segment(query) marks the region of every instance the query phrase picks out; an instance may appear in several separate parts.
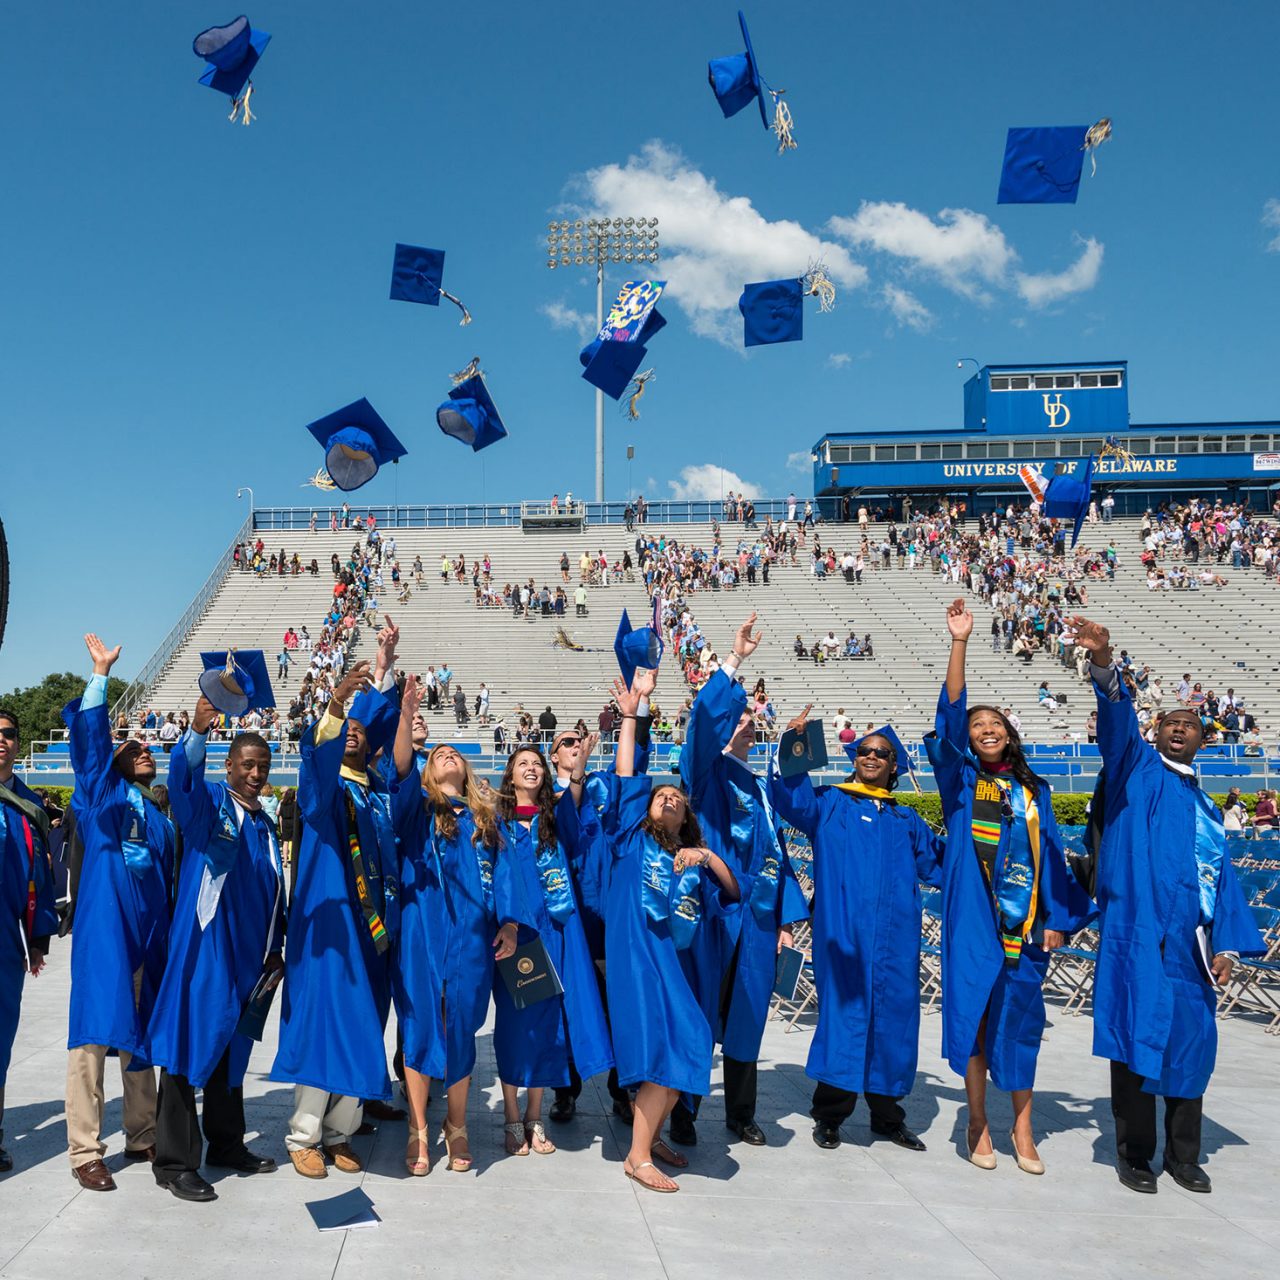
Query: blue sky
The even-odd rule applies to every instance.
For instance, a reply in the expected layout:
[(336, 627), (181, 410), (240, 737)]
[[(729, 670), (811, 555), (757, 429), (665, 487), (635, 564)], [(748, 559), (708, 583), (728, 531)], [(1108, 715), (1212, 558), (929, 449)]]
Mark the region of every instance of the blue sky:
[[(579, 372), (574, 314), (594, 311), (589, 277), (544, 266), (546, 221), (577, 210), (660, 215), (669, 325), (649, 349), (657, 375), (633, 427), (606, 401), (609, 497), (626, 492), (626, 444), (637, 445), (634, 482), (652, 498), (693, 491), (721, 463), (762, 493), (804, 492), (810, 477), (794, 461), (826, 429), (956, 425), (961, 409), (959, 355), (994, 361), (1129, 358), (1134, 421), (1280, 418), (1274, 388), (1280, 213), (1276, 152), (1278, 8), (1272, 4), (798, 4), (747, 9), (764, 75), (788, 93), (800, 149), (779, 157), (753, 109), (724, 121), (706, 83), (705, 60), (741, 49), (734, 5), (659, 1), (619, 11), (595, 4), (266, 2), (249, 16), (274, 36), (255, 77), (254, 126), (230, 126), (225, 99), (199, 87), (191, 37), (233, 13), (155, 0), (121, 6), (77, 2), (18, 7), (7, 13), (6, 197), (0, 204), (0, 373), (5, 391), (3, 514), (15, 567), (10, 619), (0, 663), (0, 690), (83, 662), (80, 633), (91, 628), (126, 644), (123, 674), (135, 672), (179, 614), (245, 513), (235, 487), (252, 484), (259, 504), (308, 504), (317, 493), (299, 486), (321, 461), (303, 425), (366, 395), (410, 449), (361, 493), (369, 501), (509, 500), (593, 487), (593, 399)], [(1075, 206), (996, 206), (998, 171), (1008, 125), (1090, 123), (1108, 114), (1115, 128)], [(813, 248), (844, 281), (835, 313), (807, 315), (805, 342), (742, 352), (735, 301), (743, 281), (801, 272)], [(478, 352), (512, 437), (480, 457), (440, 436), (433, 419), (453, 372)], [(391, 251), (397, 239), (447, 249), (445, 284), (477, 317), (387, 301)]]

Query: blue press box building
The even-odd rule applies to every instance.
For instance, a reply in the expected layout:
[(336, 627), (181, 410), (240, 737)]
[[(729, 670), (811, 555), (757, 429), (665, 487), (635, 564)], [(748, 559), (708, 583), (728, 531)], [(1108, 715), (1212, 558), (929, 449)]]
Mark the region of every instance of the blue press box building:
[(1028, 497), (1017, 470), (1028, 463), (1051, 475), (1055, 467), (1073, 471), (1084, 466), (1088, 456), (1100, 454), (1109, 436), (1133, 456), (1131, 461), (1104, 458), (1094, 467), (1094, 497), (1113, 494), (1116, 514), (1138, 514), (1163, 502), (1202, 498), (1247, 499), (1253, 511), (1268, 511), (1280, 486), (1280, 422), (1131, 424), (1127, 360), (1092, 362), (984, 366), (964, 384), (963, 427), (934, 429), (911, 427), (825, 434), (813, 448), (815, 501), (828, 520), (854, 519), (859, 505), (882, 506), (900, 516), (904, 497), (919, 511), (945, 498), (965, 503), (970, 514), (998, 509)]

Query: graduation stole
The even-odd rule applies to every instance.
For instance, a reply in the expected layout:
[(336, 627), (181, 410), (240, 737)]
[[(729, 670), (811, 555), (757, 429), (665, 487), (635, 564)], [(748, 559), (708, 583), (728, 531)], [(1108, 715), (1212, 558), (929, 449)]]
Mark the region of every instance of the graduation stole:
[[(11, 805), (18, 811), (21, 822), (22, 838), (27, 853), (28, 875), (27, 894), (24, 913), (27, 937), (33, 937), (34, 925), (37, 903), (37, 893), (35, 873), (37, 848), (41, 856), (47, 857), (48, 817), (43, 807), (34, 803), (19, 795), (5, 784), (0, 783), (0, 818), (3, 818), (3, 805)], [(33, 825), (40, 835), (38, 843), (33, 834)]]
[[(127, 868), (134, 877), (141, 879), (155, 862), (155, 856), (147, 840), (145, 799), (155, 804), (155, 800), (150, 788), (131, 782), (127, 787), (127, 803), (129, 811), (121, 837), (121, 850)], [(173, 825), (157, 808), (157, 814), (172, 833)]]
[[(493, 886), (494, 870), (493, 858), (489, 850), (481, 843), (477, 843), (472, 840), (472, 847), (476, 857), (483, 902), (487, 915), (493, 916), (495, 911)], [(444, 884), (443, 859), (439, 849), (435, 819), (433, 814), (431, 829), (431, 842), (441, 883)], [(464, 837), (464, 828), (461, 819), (463, 812), (470, 816), (464, 800), (456, 795), (447, 797), (458, 819), (459, 837)]]
[[(202, 852), (204, 864), (197, 900), (197, 919), (201, 931), (206, 929), (216, 913), (225, 880), (239, 850), (241, 838), (241, 820), (236, 801), (229, 787), (222, 783), (223, 800), (217, 812), (206, 848)], [(278, 879), (282, 878), (282, 868), (279, 861), (278, 840), (274, 823), (264, 810), (246, 810), (246, 816), (260, 815), (267, 830), (265, 834), (270, 864)]]
[(854, 795), (859, 795), (878, 800), (896, 806), (897, 800), (891, 791), (884, 788), (870, 786), (859, 781), (835, 783), (835, 789)]
[(517, 806), (517, 817), (531, 816), (532, 820), (527, 832), (533, 848), (536, 868), (548, 913), (554, 921), (563, 925), (575, 914), (576, 910), (565, 854), (562, 846), (558, 842), (548, 847), (541, 847), (538, 841), (538, 812), (535, 805), (533, 815), (527, 815), (521, 812), (524, 806)]
[(1207, 929), (1212, 924), (1216, 909), (1216, 902), (1226, 845), (1225, 830), (1219, 810), (1209, 796), (1192, 780), (1196, 804), (1194, 852), (1197, 869), (1197, 882), (1200, 905), (1200, 924)]
[(645, 913), (651, 920), (667, 922), (677, 950), (686, 950), (692, 942), (701, 914), (700, 889), (701, 867), (686, 867), (676, 881), (674, 867), (674, 855), (661, 847), (652, 836), (646, 835), (642, 869), (642, 903)]
[[(1005, 962), (1011, 968), (1018, 964), (1025, 941), (1030, 937), (1037, 911), (1041, 849), (1038, 806), (1031, 788), (980, 771), (975, 782), (972, 823), (974, 846), (992, 894)], [(1003, 859), (998, 858), (1003, 829), (1009, 831)]]
[(760, 866), (754, 877), (748, 901), (753, 913), (763, 923), (771, 922), (777, 907), (782, 864), (773, 812), (765, 793), (754, 776), (742, 766), (750, 780), (750, 790), (737, 780), (731, 768), (726, 775), (730, 799), (730, 833), (732, 842), (744, 871), (750, 872), (754, 862), (756, 837), (756, 805), (763, 807), (770, 844), (762, 853)]
[[(374, 856), (371, 860), (371, 874), (366, 874), (364, 853), (361, 847), (359, 829), (359, 814), (370, 810), (369, 799), (359, 785), (344, 779), (344, 797), (347, 822), (348, 849), (353, 871), (358, 901), (377, 954), (384, 954), (389, 947), (390, 940), (382, 913), (386, 911), (387, 902), (379, 866), (380, 862), (376, 827)], [(376, 896), (371, 880), (376, 882)]]

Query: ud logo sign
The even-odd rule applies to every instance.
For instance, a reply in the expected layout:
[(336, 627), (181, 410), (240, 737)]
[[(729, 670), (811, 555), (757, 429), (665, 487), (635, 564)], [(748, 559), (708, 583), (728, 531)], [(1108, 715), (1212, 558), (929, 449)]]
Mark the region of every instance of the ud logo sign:
[(1061, 393), (1057, 394), (1052, 402), (1048, 393), (1043, 393), (1044, 410), (1048, 418), (1048, 427), (1053, 428), (1064, 427), (1069, 424), (1071, 417), (1070, 409), (1062, 400)]

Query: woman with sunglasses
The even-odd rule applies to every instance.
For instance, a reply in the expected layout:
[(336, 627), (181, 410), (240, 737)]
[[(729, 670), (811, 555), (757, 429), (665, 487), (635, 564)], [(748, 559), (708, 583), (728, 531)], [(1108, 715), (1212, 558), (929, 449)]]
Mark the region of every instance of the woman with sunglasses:
[[(522, 920), (518, 945), (540, 939), (564, 993), (518, 1009), (500, 974), (494, 980), (495, 1017), (494, 1044), (504, 1103), (505, 1148), (509, 1155), (550, 1154), (556, 1150), (540, 1123), (543, 1088), (569, 1086), (572, 1071), (587, 1079), (613, 1066), (610, 1039), (566, 849), (557, 831), (557, 812), (577, 807), (584, 790), (583, 778), (571, 779), (567, 793), (558, 795), (541, 752), (528, 746), (513, 754), (507, 761), (496, 803), (504, 841), (503, 861), (508, 867)], [(523, 1117), (518, 1110), (518, 1087), (528, 1091)]]
[(684, 792), (672, 785), (653, 786), (648, 776), (634, 776), (636, 716), (641, 701), (656, 685), (656, 672), (638, 669), (630, 687), (615, 680), (615, 695), (622, 714), (615, 764), (616, 786), (605, 823), (610, 853), (606, 899), (606, 931), (613, 960), (606, 973), (619, 1078), (623, 1086), (637, 1086), (631, 1146), (623, 1166), (627, 1177), (647, 1189), (670, 1194), (679, 1186), (656, 1167), (655, 1159), (679, 1169), (689, 1162), (661, 1140), (662, 1126), (682, 1091), (699, 1096), (709, 1093), (720, 973), (717, 966), (702, 959), (706, 949), (691, 945), (713, 918), (735, 911), (741, 895), (738, 880), (725, 862), (706, 848)]
[(971, 1163), (992, 1170), (997, 1162), (986, 1118), (987, 1072), (998, 1088), (1010, 1091), (1015, 1119), (1011, 1139), (1018, 1168), (1033, 1175), (1045, 1172), (1034, 1142), (1031, 1095), (1045, 1018), (1042, 985), (1051, 953), (1094, 915), (1093, 906), (1069, 870), (1052, 807), (1052, 789), (1027, 765), (1018, 733), (997, 707), (966, 705), (965, 650), (974, 622), (962, 598), (950, 604), (946, 616), (951, 643), (946, 679), (926, 747), (935, 772), (948, 833), (942, 883), (942, 1049), (954, 1071), (964, 1077), (968, 1107), (967, 1147)]
[(475, 1039), (487, 1016), (495, 962), (514, 953), (520, 914), (515, 905), (512, 879), (502, 857), (500, 826), (465, 758), (445, 743), (432, 748), (419, 775), (413, 752), (413, 722), (424, 696), (416, 676), (407, 678), (394, 750), (397, 781), (392, 788), (394, 817), (401, 846), (401, 937), (393, 973), (393, 989), (404, 1038), (405, 1085), (409, 1111), (408, 1172), (417, 1177), (428, 1173), (426, 1110), (430, 1078), (444, 1080), (448, 1109), (442, 1133), (450, 1171), (468, 1172), (472, 1165), (466, 1122), (466, 1104), (476, 1056)]

